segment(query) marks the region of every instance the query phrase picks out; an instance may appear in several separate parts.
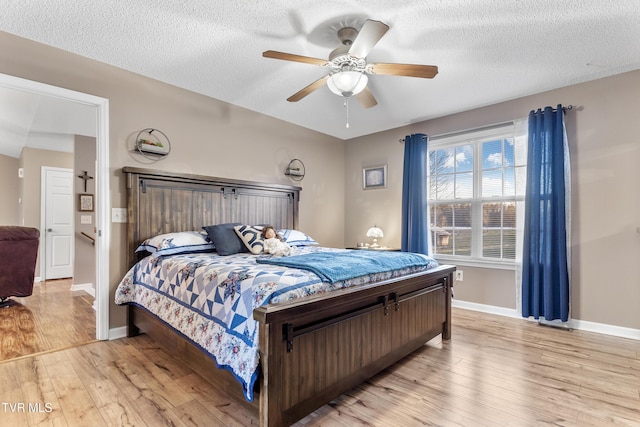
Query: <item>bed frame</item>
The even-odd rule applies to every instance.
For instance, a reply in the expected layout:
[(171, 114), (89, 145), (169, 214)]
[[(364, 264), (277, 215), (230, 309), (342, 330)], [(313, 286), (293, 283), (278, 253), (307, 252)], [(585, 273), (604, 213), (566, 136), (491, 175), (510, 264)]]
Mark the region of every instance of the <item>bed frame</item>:
[[(442, 266), (427, 272), (310, 297), (290, 302), (264, 306), (254, 310), (254, 319), (259, 322), (260, 373), (253, 402), (247, 402), (240, 386), (228, 371), (216, 368), (213, 360), (144, 309), (129, 305), (129, 336), (146, 332), (170, 353), (178, 357), (207, 380), (218, 386), (259, 417), (260, 426), (281, 426), (290, 425), (409, 354), (440, 334), (447, 341), (451, 335), (451, 290), (455, 266)], [(228, 222), (255, 224), (269, 223), (279, 228), (297, 228), (300, 187), (165, 172), (137, 168), (125, 167), (128, 205), (128, 266), (135, 262), (134, 250), (145, 238), (172, 231), (194, 230), (206, 225)]]

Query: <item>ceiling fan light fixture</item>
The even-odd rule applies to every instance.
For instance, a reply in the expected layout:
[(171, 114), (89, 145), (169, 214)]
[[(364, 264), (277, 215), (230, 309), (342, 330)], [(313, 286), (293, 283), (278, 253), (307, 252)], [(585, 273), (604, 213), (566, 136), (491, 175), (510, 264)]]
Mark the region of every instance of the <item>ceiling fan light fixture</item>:
[(351, 70), (342, 70), (330, 75), (327, 81), (327, 85), (332, 92), (339, 96), (348, 97), (358, 94), (367, 86), (368, 79), (367, 75), (363, 72)]

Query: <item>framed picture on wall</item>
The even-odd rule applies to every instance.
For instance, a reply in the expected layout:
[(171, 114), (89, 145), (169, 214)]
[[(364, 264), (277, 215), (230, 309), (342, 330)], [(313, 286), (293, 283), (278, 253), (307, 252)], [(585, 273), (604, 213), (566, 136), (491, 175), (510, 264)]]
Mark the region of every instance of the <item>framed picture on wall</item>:
[(385, 164), (383, 165), (363, 168), (363, 190), (373, 189), (386, 188), (387, 184), (387, 165)]
[(79, 211), (93, 211), (94, 209), (94, 202), (93, 195), (91, 194), (79, 194)]

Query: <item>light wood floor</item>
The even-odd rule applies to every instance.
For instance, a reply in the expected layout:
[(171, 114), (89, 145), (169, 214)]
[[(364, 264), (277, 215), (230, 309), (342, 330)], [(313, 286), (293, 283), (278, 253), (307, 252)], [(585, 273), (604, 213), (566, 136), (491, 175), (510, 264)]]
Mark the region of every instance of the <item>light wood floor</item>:
[(32, 354), (75, 346), (95, 340), (95, 312), (92, 307), (93, 297), (83, 291), (71, 291), (72, 279), (62, 279), (37, 282), (34, 286), (32, 295), (24, 298), (12, 297), (11, 299), (19, 303), (4, 307), (0, 307), (0, 361)]
[[(454, 309), (452, 341), (427, 345), (394, 366), (300, 421), (296, 426), (425, 426), (640, 426), (640, 342), (590, 333), (552, 329), (531, 322)], [(255, 425), (257, 420), (219, 390), (164, 353), (146, 336), (105, 342), (96, 342), (70, 349), (0, 363), (0, 425), (111, 426), (121, 425), (230, 426)], [(11, 411), (10, 403), (15, 409), (22, 402), (25, 409)]]

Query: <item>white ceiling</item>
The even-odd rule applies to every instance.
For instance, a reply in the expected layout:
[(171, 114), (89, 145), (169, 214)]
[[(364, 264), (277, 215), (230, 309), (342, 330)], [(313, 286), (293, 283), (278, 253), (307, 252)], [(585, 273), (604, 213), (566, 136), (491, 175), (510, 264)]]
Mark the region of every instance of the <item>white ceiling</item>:
[(73, 152), (74, 146), (73, 135), (96, 136), (97, 128), (96, 116), (97, 112), (95, 107), (61, 99), (8, 88), (0, 86), (0, 154), (19, 158), (24, 147), (43, 149), (66, 152)]
[[(400, 1), (396, 0), (260, 1), (214, 2), (210, 0), (57, 0), (21, 1), (1, 0), (0, 29), (5, 31), (101, 61), (342, 139), (348, 139), (577, 83), (640, 68), (640, 0), (532, 0), (528, 1), (494, 0)], [(360, 27), (366, 19), (380, 20), (392, 27), (367, 57), (367, 62), (389, 62), (437, 65), (440, 73), (433, 79), (376, 75), (370, 76), (369, 85), (379, 104), (365, 110), (355, 100), (350, 103), (350, 128), (345, 128), (344, 100), (323, 87), (295, 104), (285, 99), (328, 72), (325, 67), (264, 58), (260, 54), (268, 49), (325, 59), (339, 43), (335, 31), (345, 25)]]

